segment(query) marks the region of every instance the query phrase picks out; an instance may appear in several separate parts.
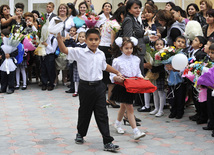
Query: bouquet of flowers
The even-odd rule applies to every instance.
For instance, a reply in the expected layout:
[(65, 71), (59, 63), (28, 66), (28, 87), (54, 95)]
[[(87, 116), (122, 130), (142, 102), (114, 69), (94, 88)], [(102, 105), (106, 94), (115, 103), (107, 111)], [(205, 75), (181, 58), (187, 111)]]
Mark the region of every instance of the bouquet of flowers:
[(213, 67), (208, 70), (209, 71), (200, 76), (198, 80), (197, 85), (203, 85), (209, 87), (214, 88), (214, 67)]
[(23, 39), (24, 50), (27, 51), (34, 51), (36, 48), (32, 42), (33, 40), (33, 36), (31, 35), (27, 35), (29, 36), (25, 37), (24, 41)]
[(38, 42), (39, 44), (34, 53), (36, 55), (41, 56), (45, 56), (46, 54), (45, 47), (46, 46), (41, 44), (46, 41), (48, 39), (49, 31), (48, 33), (49, 20), (46, 20), (45, 16), (42, 12), (42, 22), (41, 22), (39, 26), (38, 24), (38, 30), (36, 35), (38, 36), (37, 40), (37, 44)]
[(180, 50), (175, 50), (175, 47), (173, 46), (168, 47), (164, 48), (155, 54), (155, 63), (167, 64), (171, 63), (173, 56), (177, 54)]
[[(9, 34), (9, 38), (4, 37), (3, 39), (3, 43), (4, 43), (1, 47), (5, 54), (9, 54), (15, 51), (16, 49), (17, 51), (17, 47), (20, 43), (25, 37), (22, 33), (24, 32), (23, 30), (21, 33), (21, 26), (17, 31), (17, 32), (13, 34), (13, 32), (15, 25), (13, 25), (11, 31), (10, 36)], [(8, 58), (8, 59), (6, 58), (4, 62), (2, 64), (0, 68), (1, 71), (3, 71), (7, 72), (8, 75), (10, 72), (15, 70), (16, 69), (16, 65), (13, 62), (12, 58)]]
[(213, 65), (213, 63), (212, 62), (208, 62), (206, 63), (202, 61), (197, 61), (193, 63), (188, 66), (184, 71), (182, 77), (186, 77), (187, 78), (194, 83), (196, 84), (194, 86), (196, 87), (197, 86), (197, 82), (200, 76), (202, 75), (209, 70), (209, 67), (210, 69)]
[[(161, 64), (155, 63), (155, 54), (159, 51), (156, 51), (152, 48), (151, 48), (149, 44), (146, 44), (146, 53), (144, 57), (144, 59), (145, 59), (147, 63), (149, 63), (154, 66), (158, 66)], [(147, 73), (146, 72), (146, 77), (150, 80), (155, 80), (159, 77), (159, 73), (152, 73), (151, 69), (150, 71), (149, 69)]]
[(86, 11), (85, 15), (82, 16), (85, 21), (86, 24), (88, 28), (93, 28), (96, 24), (98, 21), (99, 19), (100, 21), (100, 16), (93, 12), (91, 8), (90, 10), (86, 10)]

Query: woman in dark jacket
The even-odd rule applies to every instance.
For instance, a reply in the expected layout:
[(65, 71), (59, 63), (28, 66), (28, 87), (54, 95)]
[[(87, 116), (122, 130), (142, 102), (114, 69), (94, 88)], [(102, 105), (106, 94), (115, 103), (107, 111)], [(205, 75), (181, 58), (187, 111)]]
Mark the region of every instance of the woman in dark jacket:
[(138, 45), (141, 49), (141, 51), (138, 51), (138, 55), (141, 61), (140, 67), (141, 69), (142, 74), (144, 73), (144, 69), (143, 65), (144, 61), (144, 57), (146, 50), (146, 43), (149, 43), (149, 37), (147, 36), (144, 37), (144, 33), (143, 26), (137, 19), (141, 11), (142, 3), (138, 0), (129, 0), (126, 5), (126, 10), (127, 14), (122, 24), (122, 27), (123, 37), (134, 37), (138, 39)]

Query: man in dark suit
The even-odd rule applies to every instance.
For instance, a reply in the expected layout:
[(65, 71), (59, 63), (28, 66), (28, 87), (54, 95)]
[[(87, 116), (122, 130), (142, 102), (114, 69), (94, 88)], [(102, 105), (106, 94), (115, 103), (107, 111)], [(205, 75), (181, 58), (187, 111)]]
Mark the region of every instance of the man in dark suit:
[(49, 22), (53, 17), (57, 16), (57, 15), (53, 13), (54, 7), (54, 3), (50, 2), (49, 2), (46, 7), (46, 9), (47, 13), (45, 15), (46, 19), (49, 19)]

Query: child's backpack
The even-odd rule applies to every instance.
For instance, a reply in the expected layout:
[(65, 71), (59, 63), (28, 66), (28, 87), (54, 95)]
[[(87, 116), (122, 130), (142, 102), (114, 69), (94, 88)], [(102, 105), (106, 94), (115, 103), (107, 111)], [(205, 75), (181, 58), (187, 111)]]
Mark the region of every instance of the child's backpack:
[(19, 64), (23, 61), (24, 51), (24, 47), (22, 43), (18, 43), (20, 44), (17, 46), (18, 51), (18, 55), (16, 56), (17, 64)]
[[(60, 52), (60, 50), (58, 46), (57, 45), (54, 55), (55, 53), (55, 58), (57, 58), (59, 56)], [(51, 39), (51, 46), (53, 43), (54, 38), (56, 38), (54, 35)]]

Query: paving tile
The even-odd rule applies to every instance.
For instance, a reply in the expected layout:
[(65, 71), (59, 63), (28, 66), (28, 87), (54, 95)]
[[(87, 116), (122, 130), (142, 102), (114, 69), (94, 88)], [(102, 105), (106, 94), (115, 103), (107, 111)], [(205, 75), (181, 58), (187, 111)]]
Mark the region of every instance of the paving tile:
[[(77, 123), (79, 103), (78, 98), (74, 98), (69, 94), (64, 93), (67, 88), (59, 84), (56, 89), (50, 92), (48, 91), (41, 91), (37, 85), (32, 84), (27, 87), (29, 88), (25, 91), (18, 90), (14, 94), (10, 95), (0, 94), (0, 101), (1, 105), (0, 114), (0, 121), (2, 122), (0, 128), (0, 155), (62, 155), (66, 154), (71, 155), (110, 155), (113, 153), (109, 152), (103, 151), (102, 137), (96, 125), (94, 117), (93, 115), (92, 117), (87, 135), (85, 138), (86, 142), (81, 145), (77, 145), (74, 141), (77, 131), (76, 127)], [(109, 116), (110, 132), (115, 139), (114, 144), (120, 145), (120, 149), (117, 154), (124, 155), (149, 155), (184, 154), (190, 155), (201, 154), (213, 154), (213, 148), (214, 140), (211, 136), (211, 132), (202, 130), (203, 125), (198, 125), (194, 122), (189, 120), (188, 116), (193, 115), (195, 110), (192, 106), (186, 108), (184, 117), (179, 120), (168, 118), (169, 113), (169, 109), (164, 109), (165, 116), (157, 118), (146, 113), (140, 113), (136, 111), (138, 107), (134, 107), (135, 109), (135, 115), (142, 120), (140, 130), (146, 133), (146, 137), (139, 140), (134, 140), (132, 128), (130, 126), (122, 124), (122, 127), (125, 131), (125, 135), (117, 134), (113, 126), (116, 118), (118, 110), (111, 107), (107, 108)], [(51, 103), (51, 106), (44, 108), (41, 107)]]

